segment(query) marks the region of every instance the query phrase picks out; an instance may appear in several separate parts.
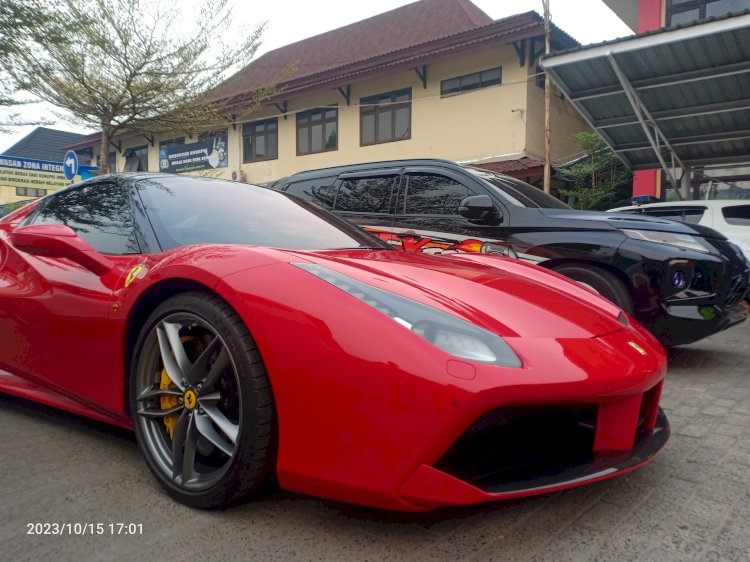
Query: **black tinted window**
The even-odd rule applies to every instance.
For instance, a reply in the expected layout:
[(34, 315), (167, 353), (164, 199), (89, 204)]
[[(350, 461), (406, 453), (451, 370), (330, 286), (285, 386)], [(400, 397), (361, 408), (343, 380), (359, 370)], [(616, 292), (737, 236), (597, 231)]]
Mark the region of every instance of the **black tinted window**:
[(705, 210), (697, 208), (695, 209), (685, 209), (682, 221), (695, 224), (699, 223), (703, 216)]
[(285, 191), (289, 193), (310, 201), (324, 208), (329, 210), (333, 209), (333, 205), (335, 192), (332, 186), (337, 176), (321, 178), (290, 183)]
[(470, 168), (466, 168), (466, 170), (473, 173), (480, 178), (485, 181), (501, 195), (503, 199), (514, 205), (532, 208), (541, 208), (572, 209), (568, 205), (546, 193), (542, 189), (533, 186), (515, 178), (510, 177)]
[(51, 197), (45, 205), (33, 218), (31, 222), (35, 224), (64, 224), (70, 227), (99, 252), (109, 254), (131, 254), (140, 252), (135, 236), (130, 196), (126, 188), (114, 183), (96, 183), (61, 192)]
[(377, 239), (366, 234), (348, 223), (305, 201), (287, 196), (285, 193), (255, 186), (214, 179), (183, 176), (163, 176), (139, 181), (136, 185), (160, 245), (165, 249), (190, 244), (248, 244), (300, 250), (320, 250), (366, 246), (387, 247)]
[(644, 213), (648, 215), (666, 219), (698, 224), (701, 219), (705, 211), (705, 208), (671, 208), (655, 207), (653, 208), (644, 208)]
[(398, 176), (380, 176), (368, 178), (355, 178), (345, 179), (342, 183), (336, 196), (335, 209), (339, 211), (378, 213), (388, 213), (393, 189), (397, 185)]
[(722, 209), (723, 216), (728, 224), (750, 226), (750, 205), (738, 205), (736, 206), (726, 207)]
[(457, 210), (460, 203), (464, 198), (475, 194), (465, 186), (452, 179), (441, 175), (431, 174), (409, 174), (406, 189), (405, 214), (438, 214), (442, 215), (457, 214)]
[(644, 211), (645, 214), (655, 217), (681, 221), (683, 218), (683, 213), (681, 210), (653, 208), (653, 209), (646, 208)]

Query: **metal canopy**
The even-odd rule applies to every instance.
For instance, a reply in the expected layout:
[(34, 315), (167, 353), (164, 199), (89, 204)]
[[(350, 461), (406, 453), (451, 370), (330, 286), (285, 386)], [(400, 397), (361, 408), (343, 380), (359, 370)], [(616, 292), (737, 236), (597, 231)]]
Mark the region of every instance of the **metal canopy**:
[(543, 67), (587, 121), (632, 170), (663, 168), (673, 185), (677, 187), (675, 168), (686, 170), (750, 161), (750, 13), (681, 28), (662, 30), (570, 51), (544, 59)]

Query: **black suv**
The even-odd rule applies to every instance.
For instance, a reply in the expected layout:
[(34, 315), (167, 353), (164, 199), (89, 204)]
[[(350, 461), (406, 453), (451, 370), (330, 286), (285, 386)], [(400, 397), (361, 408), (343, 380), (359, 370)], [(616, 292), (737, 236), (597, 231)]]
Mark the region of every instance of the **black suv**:
[(576, 211), (537, 188), (516, 179), (443, 160), (421, 159), (359, 164), (309, 171), (282, 178), (268, 187), (287, 192), (318, 204), (405, 251), (429, 253), (477, 252), (515, 257), (534, 263), (574, 279), (613, 301), (640, 321), (666, 345), (687, 344), (745, 320), (748, 313), (742, 302), (748, 287), (749, 269), (740, 249), (711, 228), (642, 216)]

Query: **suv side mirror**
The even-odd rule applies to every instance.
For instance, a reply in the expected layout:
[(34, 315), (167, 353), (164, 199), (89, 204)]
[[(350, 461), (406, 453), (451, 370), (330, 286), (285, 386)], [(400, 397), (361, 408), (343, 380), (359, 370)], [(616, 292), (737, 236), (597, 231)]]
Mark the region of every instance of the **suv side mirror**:
[(14, 247), (21, 251), (34, 255), (56, 258), (66, 258), (77, 263), (95, 274), (101, 276), (112, 270), (113, 264), (77, 235), (73, 229), (64, 224), (34, 224), (16, 228), (11, 235), (11, 241)]
[(458, 213), (465, 218), (482, 223), (495, 225), (502, 222), (502, 216), (500, 212), (494, 205), (488, 195), (477, 195), (470, 196), (462, 200), (458, 208)]

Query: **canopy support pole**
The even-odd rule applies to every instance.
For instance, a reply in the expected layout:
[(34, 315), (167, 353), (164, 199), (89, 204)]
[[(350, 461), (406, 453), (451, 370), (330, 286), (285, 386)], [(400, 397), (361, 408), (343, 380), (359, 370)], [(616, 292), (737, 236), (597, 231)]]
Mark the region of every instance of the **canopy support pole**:
[(659, 128), (656, 122), (641, 101), (627, 77), (622, 70), (611, 52), (607, 52), (606, 56), (622, 87), (630, 104), (662, 167), (679, 199), (683, 200), (682, 194), (675, 175), (664, 160), (659, 145), (659, 139), (671, 153), (673, 160), (677, 162), (683, 170), (683, 173), (689, 171), (688, 167), (683, 164), (676, 152)]

